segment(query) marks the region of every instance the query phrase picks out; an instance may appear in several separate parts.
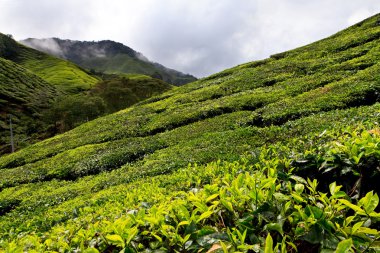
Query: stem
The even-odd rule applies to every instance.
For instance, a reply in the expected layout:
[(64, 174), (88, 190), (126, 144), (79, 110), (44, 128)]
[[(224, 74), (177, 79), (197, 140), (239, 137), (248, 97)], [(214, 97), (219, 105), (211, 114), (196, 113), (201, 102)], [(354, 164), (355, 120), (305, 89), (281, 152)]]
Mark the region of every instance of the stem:
[(371, 246), (373, 243), (379, 239), (380, 239), (380, 236), (371, 241), (367, 247), (362, 251), (361, 250), (362, 253), (367, 251)]

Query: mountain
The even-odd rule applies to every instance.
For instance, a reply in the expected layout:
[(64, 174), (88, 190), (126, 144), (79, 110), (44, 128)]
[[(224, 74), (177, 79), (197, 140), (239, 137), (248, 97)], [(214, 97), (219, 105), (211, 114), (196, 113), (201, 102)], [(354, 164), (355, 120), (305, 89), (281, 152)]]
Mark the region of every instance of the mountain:
[(0, 33), (0, 57), (11, 61), (31, 71), (46, 81), (56, 86), (60, 89), (67, 92), (74, 93), (83, 90), (89, 89), (93, 84), (97, 83), (100, 79), (72, 63), (49, 55), (18, 43), (9, 36)]
[(0, 154), (11, 152), (10, 143), (10, 127), (9, 120), (11, 116), (13, 121), (14, 143), (17, 150), (31, 143), (69, 130), (82, 123), (100, 116), (120, 110), (151, 96), (159, 94), (172, 88), (172, 86), (160, 80), (146, 76), (133, 74), (113, 75), (102, 75), (102, 78), (92, 74), (72, 63), (22, 45), (16, 42), (11, 36), (0, 33), (0, 143)]
[(10, 251), (18, 249), (22, 251), (146, 252), (337, 252), (360, 251), (377, 252), (379, 248), (380, 225), (379, 200), (380, 129), (378, 125), (380, 108), (380, 15), (376, 15), (330, 37), (303, 47), (274, 55), (267, 59), (243, 64), (140, 102), (131, 107), (113, 114), (90, 121), (70, 131), (0, 158), (0, 248)]
[(188, 75), (172, 69), (167, 68), (160, 64), (149, 61), (146, 57), (130, 48), (120, 43), (109, 40), (105, 40), (96, 42), (84, 41), (64, 40), (57, 38), (40, 39), (31, 38), (21, 41), (21, 43), (36, 49), (73, 62), (84, 68), (111, 74), (119, 73), (134, 73), (146, 75), (161, 79), (171, 84), (177, 85), (181, 85), (197, 80), (194, 76)]

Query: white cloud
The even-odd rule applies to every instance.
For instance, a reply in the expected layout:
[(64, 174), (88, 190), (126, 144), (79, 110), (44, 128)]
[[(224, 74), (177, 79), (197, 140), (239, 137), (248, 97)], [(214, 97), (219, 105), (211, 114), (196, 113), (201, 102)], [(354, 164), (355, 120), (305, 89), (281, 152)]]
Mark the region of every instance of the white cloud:
[(13, 34), (18, 40), (30, 37), (59, 37), (64, 39), (93, 40), (109, 39), (121, 42), (141, 52), (150, 59), (169, 67), (200, 76), (204, 76), (244, 62), (267, 57), (271, 54), (294, 48), (323, 38), (380, 11), (378, 0), (260, 0), (138, 0), (33, 0), (0, 0), (0, 32)]
[(60, 55), (58, 56), (63, 57), (65, 56), (64, 53), (58, 44), (54, 39), (50, 38), (48, 38), (41, 40), (35, 39), (31, 39), (27, 41), (24, 41), (23, 44), (37, 49), (37, 50), (44, 49), (46, 50), (50, 53), (56, 55)]

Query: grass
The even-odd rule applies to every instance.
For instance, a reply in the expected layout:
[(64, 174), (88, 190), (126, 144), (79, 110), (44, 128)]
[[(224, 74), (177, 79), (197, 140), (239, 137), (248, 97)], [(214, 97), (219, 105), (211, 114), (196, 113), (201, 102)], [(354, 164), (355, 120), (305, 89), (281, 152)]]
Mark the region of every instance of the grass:
[(327, 39), (256, 62), (244, 64), (142, 101), (127, 109), (86, 123), (68, 132), (0, 158), (0, 214), (0, 246), (10, 251), (35, 251), (57, 250), (97, 252), (160, 250), (204, 252), (217, 248), (225, 252), (233, 251), (298, 252), (346, 252), (342, 250), (377, 252), (379, 240), (378, 188), (379, 140), (379, 52), (380, 15), (376, 15)]

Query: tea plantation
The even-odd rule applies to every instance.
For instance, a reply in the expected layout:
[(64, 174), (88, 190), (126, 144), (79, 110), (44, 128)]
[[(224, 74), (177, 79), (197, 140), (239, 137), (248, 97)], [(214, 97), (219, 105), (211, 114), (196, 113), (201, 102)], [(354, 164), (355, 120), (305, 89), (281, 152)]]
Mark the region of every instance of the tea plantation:
[(9, 142), (9, 115), (12, 115), (13, 125), (13, 129), (16, 134), (15, 137), (15, 143), (22, 145), (23, 140), (28, 138), (28, 133), (32, 132), (37, 128), (41, 127), (41, 123), (35, 120), (41, 113), (41, 111), (49, 107), (52, 103), (53, 99), (61, 94), (61, 93), (56, 87), (45, 81), (30, 71), (12, 62), (0, 57), (0, 129), (3, 131), (0, 131), (0, 154), (10, 149)]
[(22, 45), (18, 43), (10, 37), (0, 33), (0, 57), (10, 60), (33, 72), (46, 81), (54, 85), (67, 92), (74, 92), (87, 89), (100, 80), (98, 78), (91, 75), (85, 70), (72, 63), (49, 55), (28, 47)]
[(273, 252), (380, 252), (380, 212), (379, 208), (380, 152), (380, 92), (380, 15), (377, 15), (328, 38), (294, 50), (274, 55), (267, 59), (240, 65), (195, 82), (173, 89), (118, 112), (86, 123), (72, 130), (0, 158), (0, 252)]
[(149, 97), (159, 94), (172, 88), (172, 86), (160, 80), (139, 74), (125, 74), (119, 75), (94, 72), (92, 74), (70, 62), (62, 60), (17, 43), (10, 35), (0, 34), (0, 155), (11, 152), (10, 137), (10, 117), (12, 117), (15, 150), (18, 150), (31, 144), (71, 129), (78, 125), (103, 115), (118, 111)]

